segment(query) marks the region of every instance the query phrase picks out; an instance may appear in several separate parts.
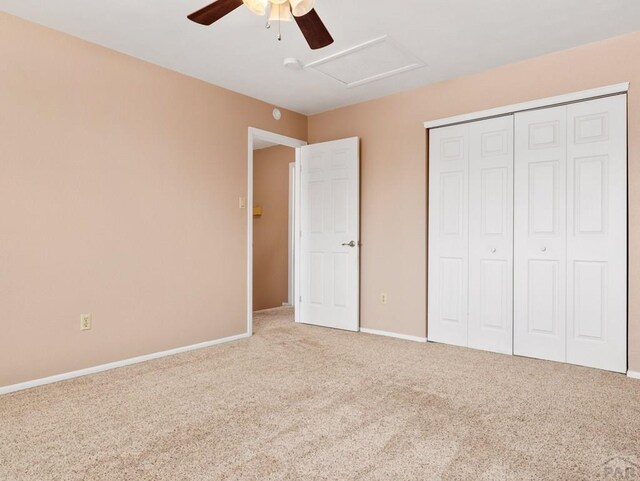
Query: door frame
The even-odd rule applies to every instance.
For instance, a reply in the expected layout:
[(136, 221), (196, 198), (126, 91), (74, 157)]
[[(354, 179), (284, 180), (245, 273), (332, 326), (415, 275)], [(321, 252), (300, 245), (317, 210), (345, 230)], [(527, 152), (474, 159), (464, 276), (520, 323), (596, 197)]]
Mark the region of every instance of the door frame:
[[(626, 94), (628, 102), (629, 81), (591, 89), (568, 93), (551, 97), (541, 98), (525, 102), (501, 106), (496, 108), (425, 121), (423, 125), (426, 132), (427, 186), (429, 185), (429, 151), (431, 139), (431, 129), (478, 121), (532, 110), (536, 110), (603, 98), (622, 94)], [(427, 195), (427, 240), (426, 244), (427, 254), (427, 279), (429, 275), (429, 249), (430, 245), (429, 234), (429, 199)], [(627, 376), (640, 379), (640, 373), (629, 371), (627, 365)], [(427, 342), (432, 342), (429, 338), (429, 318), (427, 309), (426, 327), (427, 327)], [(427, 281), (426, 300), (427, 308), (429, 303), (428, 288), (428, 281)], [(627, 356), (629, 351), (629, 336), (627, 330)], [(629, 259), (627, 255), (627, 278), (629, 270)], [(629, 241), (629, 235), (627, 231), (627, 248)], [(629, 300), (627, 296), (627, 315), (628, 311)]]
[(288, 298), (287, 303), (291, 306), (295, 306), (294, 296), (297, 291), (294, 284), (296, 279), (295, 270), (296, 263), (295, 260), (295, 248), (296, 240), (295, 236), (296, 228), (295, 216), (297, 211), (296, 206), (296, 201), (298, 197), (296, 194), (297, 181), (296, 176), (296, 161), (289, 163), (289, 196), (288, 237)]
[[(254, 142), (255, 138), (271, 142), (275, 144), (293, 148), (295, 149), (296, 194), (299, 187), (298, 177), (300, 162), (300, 148), (307, 145), (306, 141), (294, 138), (252, 127), (248, 127), (247, 182), (247, 195), (245, 205), (247, 216), (247, 331), (247, 335), (252, 336), (253, 332), (253, 219), (253, 206)], [(299, 225), (299, 211), (297, 204), (294, 209), (296, 213), (294, 223), (296, 227)], [(295, 258), (294, 267), (294, 277), (298, 279), (298, 267), (299, 263)], [(294, 304), (296, 313), (298, 301), (294, 298)], [(294, 195), (298, 204), (299, 202), (299, 195)], [(298, 252), (298, 249), (294, 248), (294, 252)], [(298, 240), (298, 235), (294, 240)]]
[(520, 112), (572, 103), (620, 94), (628, 92), (630, 83), (624, 81), (623, 83), (615, 84), (592, 89), (569, 93), (552, 97), (542, 98), (525, 102), (503, 106), (491, 109), (432, 120), (424, 122), (424, 128), (428, 130), (440, 127), (486, 119)]

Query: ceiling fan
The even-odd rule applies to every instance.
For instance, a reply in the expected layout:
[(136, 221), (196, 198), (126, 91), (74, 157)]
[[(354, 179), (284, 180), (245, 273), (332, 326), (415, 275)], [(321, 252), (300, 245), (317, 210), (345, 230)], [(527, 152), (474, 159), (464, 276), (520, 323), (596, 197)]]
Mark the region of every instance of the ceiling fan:
[[(314, 8), (315, 0), (218, 0), (188, 16), (189, 19), (202, 25), (210, 25), (233, 11), (244, 4), (254, 13), (263, 16), (270, 9), (269, 20), (266, 24), (269, 29), (271, 21), (290, 21), (294, 19), (308, 43), (311, 49), (319, 49), (334, 43), (333, 39), (320, 18)], [(278, 35), (279, 41), (282, 36)]]

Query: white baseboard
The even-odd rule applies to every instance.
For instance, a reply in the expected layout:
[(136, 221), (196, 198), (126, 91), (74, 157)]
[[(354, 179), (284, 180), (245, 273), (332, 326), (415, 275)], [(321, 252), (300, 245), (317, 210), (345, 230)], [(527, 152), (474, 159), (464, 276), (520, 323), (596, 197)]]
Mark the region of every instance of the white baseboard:
[(384, 331), (365, 328), (360, 328), (360, 332), (364, 333), (395, 338), (417, 342), (426, 343), (428, 339), (425, 337), (421, 337), (401, 334)]
[(635, 379), (640, 379), (640, 372), (634, 371), (628, 371), (627, 374), (628, 377)]
[(148, 361), (191, 351), (201, 349), (250, 337), (249, 333), (242, 334), (196, 344), (191, 345), (160, 352), (153, 353), (119, 361), (52, 376), (38, 379), (8, 386), (0, 387), (0, 395), (7, 394), (35, 387), (84, 376)]

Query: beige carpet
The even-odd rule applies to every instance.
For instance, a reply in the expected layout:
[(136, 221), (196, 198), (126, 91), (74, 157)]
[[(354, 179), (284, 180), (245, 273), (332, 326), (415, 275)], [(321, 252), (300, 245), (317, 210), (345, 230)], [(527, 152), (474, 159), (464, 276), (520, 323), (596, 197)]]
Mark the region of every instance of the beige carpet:
[(254, 338), (0, 397), (0, 481), (91, 481), (318, 480), (600, 480), (604, 462), (619, 455), (633, 463), (640, 454), (640, 382), (623, 376), (589, 369), (434, 344), (430, 345), (293, 324), (288, 308), (258, 313)]

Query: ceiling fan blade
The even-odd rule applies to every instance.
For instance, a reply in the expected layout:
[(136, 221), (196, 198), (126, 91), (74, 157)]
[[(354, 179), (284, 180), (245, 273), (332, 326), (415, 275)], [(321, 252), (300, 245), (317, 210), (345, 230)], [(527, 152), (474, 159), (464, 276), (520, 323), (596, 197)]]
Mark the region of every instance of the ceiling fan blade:
[(299, 17), (294, 17), (296, 22), (312, 50), (319, 49), (327, 46), (333, 43), (334, 40), (322, 21), (315, 10), (314, 8), (304, 15)]
[(210, 25), (236, 9), (243, 4), (243, 0), (218, 0), (213, 3), (199, 10), (188, 16), (188, 19), (192, 20), (192, 21), (202, 25)]

